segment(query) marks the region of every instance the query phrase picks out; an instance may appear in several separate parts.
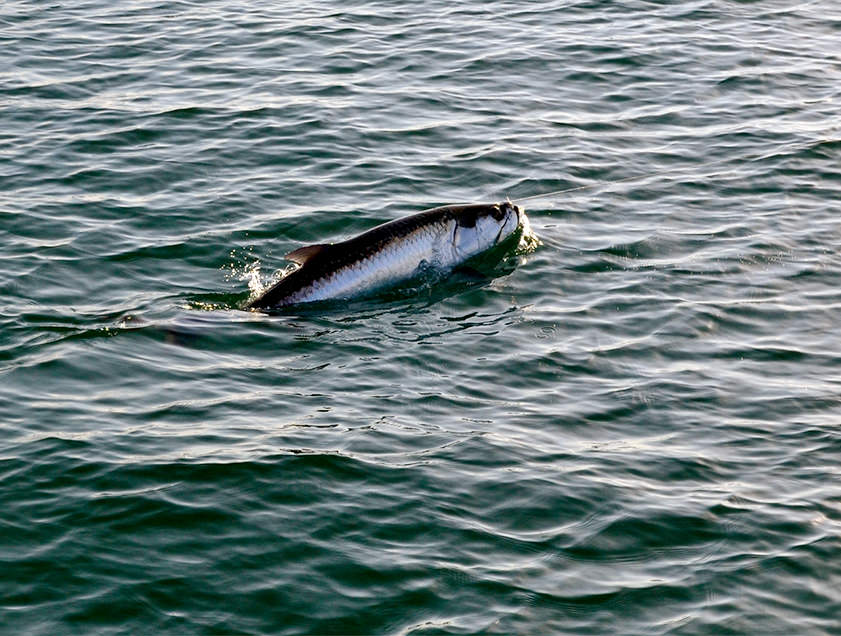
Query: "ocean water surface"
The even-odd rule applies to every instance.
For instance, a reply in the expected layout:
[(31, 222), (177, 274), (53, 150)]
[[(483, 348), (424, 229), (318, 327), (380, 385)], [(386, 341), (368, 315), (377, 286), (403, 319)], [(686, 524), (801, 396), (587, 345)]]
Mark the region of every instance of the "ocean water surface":
[[(841, 634), (841, 255), (841, 10), (830, 0), (375, 2), (90, 2), (7, 1), (0, 6), (0, 293), (0, 632), (11, 634)], [(507, 197), (525, 207), (541, 245), (507, 257), (488, 281), (451, 280), (398, 293), (269, 315), (239, 308), (288, 265), (282, 255), (302, 245), (343, 239), (394, 218), (446, 203), (499, 201)]]

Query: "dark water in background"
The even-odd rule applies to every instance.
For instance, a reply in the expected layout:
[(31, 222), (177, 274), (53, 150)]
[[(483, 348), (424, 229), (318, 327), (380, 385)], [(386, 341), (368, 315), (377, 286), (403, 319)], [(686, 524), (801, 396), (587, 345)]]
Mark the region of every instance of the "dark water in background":
[[(274, 3), (96, 2), (0, 4), (0, 511), (0, 630), (4, 633), (304, 633), (841, 634), (841, 403), (839, 200), (841, 192), (841, 14), (835, 2), (334, 2)], [(442, 203), (519, 197), (646, 174), (653, 176), (526, 204), (543, 246), (491, 283), (420, 290), (416, 297), (359, 301), (325, 311), (270, 317), (238, 311), (252, 280), (268, 282), (286, 252), (309, 242), (340, 239), (392, 218)]]

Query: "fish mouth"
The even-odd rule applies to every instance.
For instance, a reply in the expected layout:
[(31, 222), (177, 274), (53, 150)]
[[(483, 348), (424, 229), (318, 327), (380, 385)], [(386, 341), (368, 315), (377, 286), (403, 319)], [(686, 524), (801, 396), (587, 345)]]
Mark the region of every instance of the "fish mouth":
[[(502, 214), (502, 218), (505, 219), (500, 228), (494, 241), (494, 244), (498, 244), (505, 239), (519, 227), (522, 221), (522, 208), (509, 201), (506, 201), (497, 205)], [(508, 226), (508, 218), (505, 216), (511, 213), (515, 215), (516, 222), (514, 228), (507, 234), (504, 237), (503, 234)]]

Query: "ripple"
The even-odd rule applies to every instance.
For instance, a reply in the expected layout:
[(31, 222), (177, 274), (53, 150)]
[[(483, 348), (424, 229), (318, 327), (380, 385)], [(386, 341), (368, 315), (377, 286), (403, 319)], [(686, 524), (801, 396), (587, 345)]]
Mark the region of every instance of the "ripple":
[[(723, 8), (710, 0), (649, 7), (645, 14), (612, 2), (458, 3), (261, 6), (138, 0), (118, 7), (96, 1), (35, 12), (23, 2), (4, 5), (4, 49), (16, 71), (0, 92), (5, 207), (0, 213), (0, 289), (0, 487), (5, 625), (27, 633), (136, 630), (266, 633), (606, 633), (620, 623), (628, 633), (837, 633), (835, 579), (840, 493), (836, 485), (838, 390), (838, 95), (837, 10), (824, 2)], [(521, 195), (541, 244), (507, 255), (486, 280), (432, 281), (370, 298), (267, 317), (236, 310), (252, 289), (269, 280), (290, 246), (343, 238), (416, 209)]]

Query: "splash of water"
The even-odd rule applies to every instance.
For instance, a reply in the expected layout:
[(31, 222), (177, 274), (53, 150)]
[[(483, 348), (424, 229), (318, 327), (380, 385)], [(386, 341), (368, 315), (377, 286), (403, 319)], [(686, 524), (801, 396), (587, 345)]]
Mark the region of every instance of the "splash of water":
[(519, 255), (524, 255), (534, 252), (543, 243), (533, 230), (527, 215), (523, 214), (521, 219), (520, 228), (520, 236), (515, 253)]
[(252, 296), (259, 294), (269, 286), (273, 280), (264, 285), (261, 276), (261, 264), (260, 260), (255, 258), (249, 253), (243, 256), (237, 255), (236, 250), (232, 250), (230, 255), (234, 260), (224, 267), (227, 271), (225, 279), (229, 281), (246, 281), (250, 292)]

